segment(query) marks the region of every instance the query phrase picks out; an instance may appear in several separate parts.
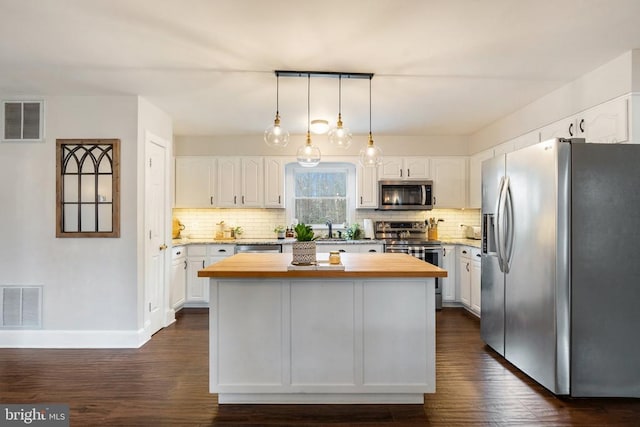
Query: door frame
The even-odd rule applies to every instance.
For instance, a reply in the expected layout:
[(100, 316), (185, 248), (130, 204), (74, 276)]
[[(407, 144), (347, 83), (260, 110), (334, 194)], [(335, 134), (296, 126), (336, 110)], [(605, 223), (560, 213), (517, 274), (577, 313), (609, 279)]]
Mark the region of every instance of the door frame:
[(171, 179), (171, 142), (146, 130), (145, 133), (144, 158), (144, 188), (145, 192), (144, 199), (144, 230), (143, 235), (144, 243), (144, 272), (142, 308), (144, 329), (148, 337), (164, 327), (168, 326), (175, 321), (175, 311), (171, 308), (169, 295), (170, 287), (168, 282), (170, 277), (170, 250), (163, 250), (163, 262), (162, 283), (159, 290), (160, 300), (159, 305), (162, 312), (162, 320), (158, 327), (152, 325), (149, 311), (150, 297), (147, 286), (149, 279), (150, 249), (147, 237), (150, 231), (149, 210), (149, 200), (147, 192), (147, 187), (149, 180), (149, 169), (147, 165), (149, 158), (149, 145), (153, 144), (164, 148), (164, 162), (165, 166), (164, 181), (164, 206), (162, 210), (164, 217), (161, 222), (163, 226), (161, 231), (164, 235), (164, 243), (169, 249), (171, 245), (170, 235), (171, 189), (170, 185)]

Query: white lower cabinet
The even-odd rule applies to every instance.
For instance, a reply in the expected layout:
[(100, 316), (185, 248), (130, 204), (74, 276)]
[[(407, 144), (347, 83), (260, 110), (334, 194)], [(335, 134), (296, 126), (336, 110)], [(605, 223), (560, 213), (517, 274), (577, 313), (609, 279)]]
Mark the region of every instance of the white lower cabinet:
[(463, 246), (458, 247), (458, 276), (460, 287), (460, 300), (465, 307), (469, 308), (471, 305), (471, 251), (469, 247)]
[(204, 307), (208, 306), (209, 300), (209, 280), (206, 278), (198, 278), (198, 271), (209, 265), (234, 254), (235, 246), (232, 244), (226, 244), (222, 245), (218, 244), (204, 244), (200, 245), (189, 245), (187, 251), (186, 299), (185, 306), (194, 307)]
[(480, 249), (474, 248), (471, 250), (470, 295), (470, 307), (473, 312), (479, 316), (481, 312), (481, 260)]
[(443, 251), (442, 268), (448, 271), (448, 277), (441, 279), (442, 287), (442, 292), (443, 302), (452, 302), (456, 301), (456, 255), (455, 246), (451, 245), (443, 245)]
[[(321, 253), (327, 253), (331, 251), (338, 251), (342, 253), (361, 253), (376, 252), (380, 253), (384, 252), (383, 244), (330, 244), (318, 243), (317, 246), (316, 252)], [(291, 245), (286, 245), (290, 247), (291, 249)]]
[(187, 263), (186, 246), (177, 246), (172, 248), (171, 276), (170, 281), (170, 307), (176, 311), (180, 309), (185, 304), (186, 290)]

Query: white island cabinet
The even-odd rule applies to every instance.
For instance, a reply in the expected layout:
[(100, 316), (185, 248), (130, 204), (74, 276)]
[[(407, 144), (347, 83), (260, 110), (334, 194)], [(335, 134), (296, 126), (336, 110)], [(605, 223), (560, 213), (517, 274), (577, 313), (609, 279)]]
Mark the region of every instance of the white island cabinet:
[(435, 277), (446, 277), (446, 271), (405, 254), (365, 253), (344, 253), (341, 257), (345, 270), (287, 270), (292, 254), (252, 254), (244, 253), (228, 258), (199, 272), (200, 277), (210, 277), (210, 392), (218, 394), (218, 403), (424, 403), (424, 393), (435, 393)]

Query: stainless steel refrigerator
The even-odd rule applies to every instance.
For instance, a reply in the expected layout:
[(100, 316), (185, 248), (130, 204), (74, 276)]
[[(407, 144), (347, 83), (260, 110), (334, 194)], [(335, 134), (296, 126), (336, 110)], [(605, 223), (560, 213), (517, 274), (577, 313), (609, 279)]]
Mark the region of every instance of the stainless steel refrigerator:
[(640, 397), (640, 260), (636, 257), (640, 250), (640, 144), (593, 144), (578, 140), (553, 139), (487, 160), (482, 165), (482, 265), (481, 288), (481, 336), (488, 345), (529, 376), (555, 394), (578, 396)]

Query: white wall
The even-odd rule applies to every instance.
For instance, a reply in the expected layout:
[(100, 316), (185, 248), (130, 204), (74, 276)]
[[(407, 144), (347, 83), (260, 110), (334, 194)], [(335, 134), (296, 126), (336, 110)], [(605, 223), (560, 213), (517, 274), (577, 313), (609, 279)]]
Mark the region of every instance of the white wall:
[[(178, 156), (193, 155), (261, 155), (270, 156), (288, 155), (295, 156), (297, 148), (305, 143), (305, 135), (292, 135), (287, 147), (283, 149), (276, 149), (268, 147), (264, 142), (262, 133), (257, 135), (231, 136), (175, 136), (174, 154)], [(433, 156), (468, 155), (468, 138), (464, 136), (399, 136), (377, 135), (373, 134), (374, 142), (381, 147), (384, 155), (410, 156), (414, 155)], [(323, 156), (345, 156), (357, 156), (360, 149), (367, 144), (368, 135), (355, 135), (351, 146), (347, 151), (332, 147), (328, 140), (326, 135), (312, 135), (313, 144), (319, 147)]]
[[(555, 91), (535, 101), (521, 109), (499, 120), (470, 136), (469, 141), (469, 153), (473, 154), (518, 136), (589, 108), (606, 101), (631, 92), (636, 88), (640, 88), (640, 69), (635, 69), (636, 78), (634, 84), (633, 65), (640, 64), (640, 50), (634, 50), (625, 53), (577, 79), (568, 83)], [(571, 63), (565, 64), (549, 64), (549, 66), (559, 66), (570, 67)]]
[[(0, 248), (0, 285), (43, 285), (43, 329), (34, 331), (0, 331), (0, 346), (51, 347), (131, 347), (141, 345), (141, 296), (143, 281), (140, 276), (139, 225), (142, 195), (139, 176), (140, 146), (145, 141), (138, 136), (146, 129), (153, 128), (156, 134), (171, 140), (171, 121), (166, 115), (136, 96), (100, 97), (66, 96), (41, 97), (45, 102), (45, 141), (41, 143), (0, 143), (0, 234), (2, 241)], [(68, 138), (118, 138), (121, 142), (121, 238), (55, 238), (56, 171), (55, 140)]]

